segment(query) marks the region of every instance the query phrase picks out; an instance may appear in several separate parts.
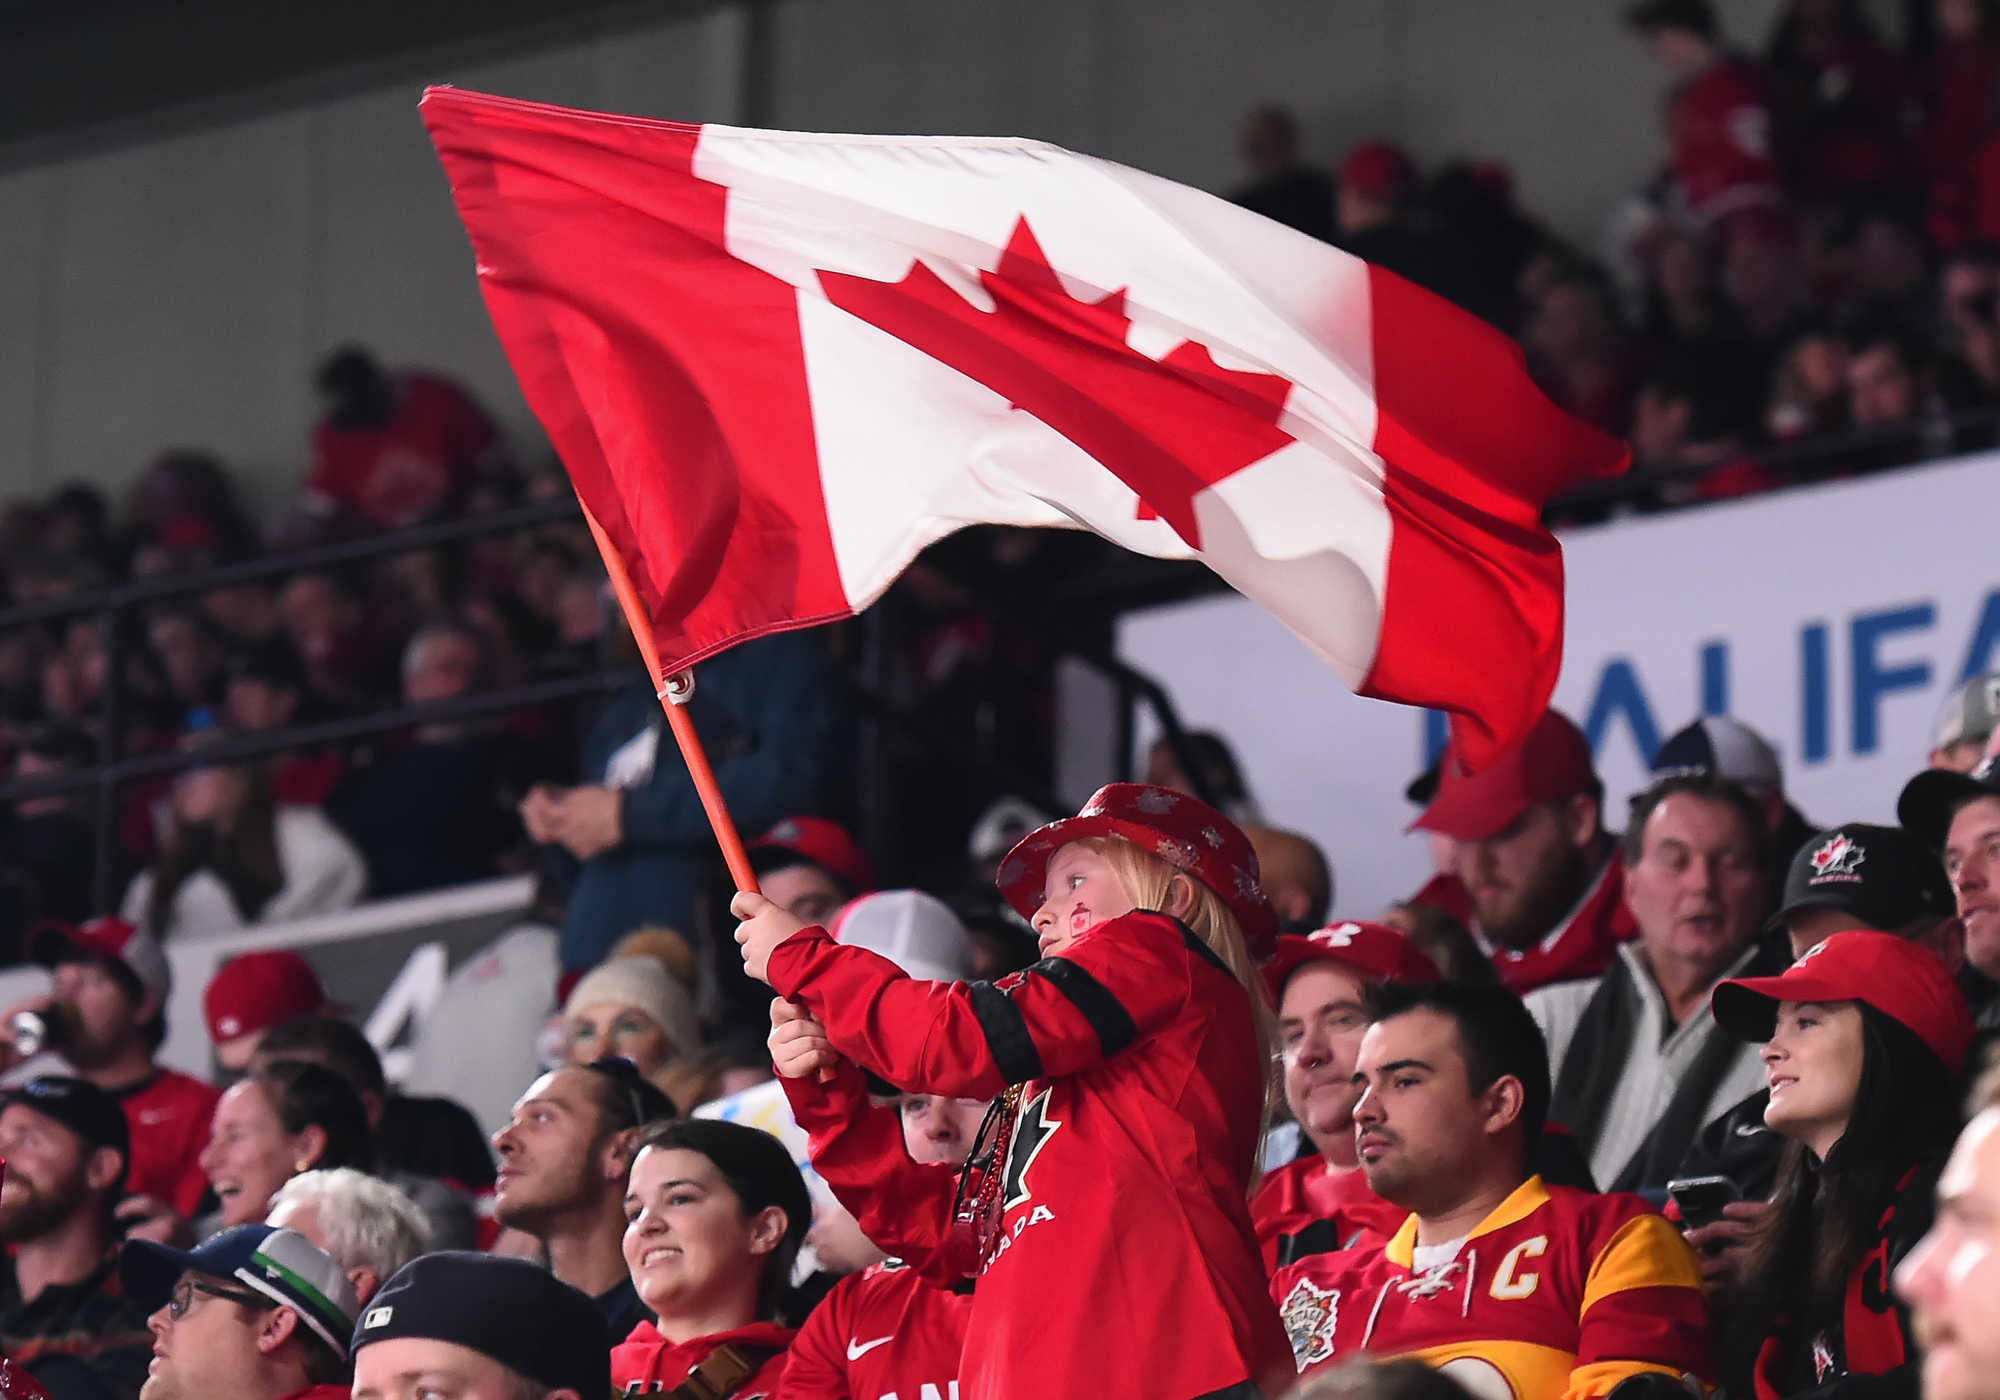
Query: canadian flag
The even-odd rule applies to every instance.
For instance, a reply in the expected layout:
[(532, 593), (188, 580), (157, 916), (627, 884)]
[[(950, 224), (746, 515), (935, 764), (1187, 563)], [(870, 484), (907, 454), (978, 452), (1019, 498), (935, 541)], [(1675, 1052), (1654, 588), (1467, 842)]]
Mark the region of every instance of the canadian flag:
[(474, 246), (487, 305), (525, 394), (649, 609), (662, 665), (670, 672), (748, 637), (850, 616), (876, 599), (925, 546), (970, 523), (1082, 527), (1149, 556), (1198, 559), (1275, 615), (1361, 693), (1452, 711), (1470, 764), (1526, 733), (1545, 706), (1560, 664), (1561, 551), (1538, 517), (1545, 500), (1571, 485), (1624, 469), (1624, 446), (1556, 409), (1531, 382), (1515, 346), (1491, 326), (1383, 270), (1199, 191), (1036, 141), (783, 133), (638, 120), (433, 87), (420, 105)]

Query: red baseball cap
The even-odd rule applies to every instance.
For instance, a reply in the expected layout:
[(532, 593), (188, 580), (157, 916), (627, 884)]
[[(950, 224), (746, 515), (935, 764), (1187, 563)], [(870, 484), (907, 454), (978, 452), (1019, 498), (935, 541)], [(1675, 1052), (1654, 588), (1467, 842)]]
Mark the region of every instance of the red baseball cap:
[(1861, 1001), (1916, 1033), (1954, 1075), (1962, 1070), (1976, 1029), (1967, 1002), (1954, 977), (1935, 954), (1912, 941), (1881, 932), (1858, 930), (1835, 934), (1803, 955), (1779, 976), (1729, 980), (1719, 983), (1711, 997), (1714, 1019), (1733, 1037), (1757, 1043), (1768, 1042), (1774, 1034), (1779, 1003)]
[(171, 971), (161, 946), (153, 936), (121, 917), (106, 916), (75, 926), (53, 919), (43, 921), (30, 935), (29, 952), (33, 961), (48, 968), (82, 960), (96, 960), (123, 972), (141, 999), (148, 992), (157, 992), (164, 1001), (171, 988)]
[(1411, 828), (1433, 831), (1464, 841), (1483, 841), (1502, 833), (1534, 805), (1589, 791), (1597, 780), (1588, 741), (1572, 721), (1555, 710), (1547, 710), (1523, 740), (1493, 758), (1486, 767), (1476, 774), (1467, 771), (1454, 746), (1444, 754), (1435, 796)]
[(326, 999), (316, 972), (302, 956), (290, 950), (264, 950), (245, 953), (229, 960), (216, 973), (204, 991), (203, 1010), (211, 1040), (217, 1044), (269, 1029), (295, 1017), (321, 1011)]
[(857, 896), (877, 889), (876, 876), (870, 860), (847, 830), (835, 821), (812, 816), (792, 816), (780, 821), (750, 844), (750, 850), (767, 849), (786, 851), (822, 868), (846, 882)]
[(1145, 784), (1115, 782), (1097, 790), (1076, 816), (1060, 819), (1029, 834), (1011, 850), (998, 869), (995, 886), (1023, 918), (1031, 921), (1044, 899), (1047, 864), (1061, 847), (1091, 837), (1116, 836), (1157, 855), (1209, 887), (1228, 906), (1242, 928), (1252, 956), (1262, 963), (1273, 954), (1279, 934), (1278, 918), (1260, 886), (1257, 857), (1247, 838), (1226, 816), (1190, 795)]
[(1415, 180), (1415, 167), (1410, 157), (1398, 146), (1388, 141), (1370, 141), (1357, 146), (1348, 153), (1338, 172), (1340, 183), (1362, 194), (1378, 198), (1392, 197), (1401, 194)]
[(1344, 963), (1368, 981), (1420, 984), (1438, 981), (1442, 975), (1433, 961), (1396, 928), (1375, 922), (1341, 921), (1303, 935), (1286, 935), (1277, 940), (1277, 951), (1263, 971), (1273, 1004), (1281, 1000), (1286, 982), (1301, 967), (1316, 960)]

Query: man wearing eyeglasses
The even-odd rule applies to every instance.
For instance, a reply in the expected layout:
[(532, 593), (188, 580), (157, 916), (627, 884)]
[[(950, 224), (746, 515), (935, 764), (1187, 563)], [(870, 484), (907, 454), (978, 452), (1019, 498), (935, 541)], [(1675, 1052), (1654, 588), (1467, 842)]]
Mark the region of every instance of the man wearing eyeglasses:
[(351, 1379), (350, 1341), (361, 1308), (351, 1284), (337, 1262), (295, 1231), (253, 1223), (224, 1232), (193, 1251), (179, 1251), (146, 1241), (129, 1241), (120, 1256), (120, 1277), (129, 1296), (149, 1310), (154, 1354), (140, 1400), (345, 1400)]
[(609, 1058), (549, 1072), (536, 1081), (515, 1105), (510, 1123), (494, 1135), (493, 1146), (501, 1161), (494, 1198), (495, 1218), (540, 1240), (555, 1277), (597, 1300), (614, 1340), (622, 1340), (646, 1316), (623, 1258), (622, 1241), (626, 1226), (624, 1195), (639, 1129), (649, 1122), (676, 1116), (675, 1105), (627, 1060)]

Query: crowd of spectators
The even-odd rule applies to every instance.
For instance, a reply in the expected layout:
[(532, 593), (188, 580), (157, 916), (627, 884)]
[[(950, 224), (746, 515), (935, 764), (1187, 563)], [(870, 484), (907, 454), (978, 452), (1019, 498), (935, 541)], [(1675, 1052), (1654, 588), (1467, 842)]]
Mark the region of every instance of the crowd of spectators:
[[(2000, 1400), (2000, 1070), (1980, 1075), (2000, 1013), (2000, 675), (1967, 682), (1889, 825), (1808, 820), (1761, 735), (1713, 716), (1672, 736), (1627, 811), (1612, 812), (1579, 727), (1554, 711), (1476, 775), (1447, 754), (1409, 787), (1435, 871), (1389, 909), (1344, 911), (1326, 853), (1259, 807), (1220, 736), (1185, 735), (1067, 819), (909, 753), (871, 752), (869, 782), (902, 768), (894, 838), (857, 839), (850, 677), (1028, 775), (1050, 770), (1046, 689), (1060, 588), (1102, 562), (1087, 539), (970, 531), (920, 560), (871, 622), (752, 640), (703, 664), (691, 707), (762, 892), (736, 892), (644, 676), (595, 699), (478, 711), (449, 702), (637, 662), (584, 526), (571, 518), (139, 603), (116, 626), (88, 610), (0, 632), (0, 749), (20, 780), (179, 750), (190, 764), (167, 779), (30, 795), (0, 824), (0, 960), (46, 967), (50, 989), (0, 1013), (1, 1396), (32, 1384), (57, 1400), (595, 1400), (612, 1392), (739, 1400), (1248, 1399), (1617, 1400)], [(1641, 506), (1871, 471), (2000, 437), (2000, 16), (1983, 0), (1938, 0), (1891, 43), (1850, 0), (1790, 0), (1762, 56), (1730, 48), (1706, 0), (1643, 0), (1630, 26), (1670, 73), (1667, 163), (1608, 257), (1593, 260), (1516, 210), (1505, 170), (1467, 162), (1428, 173), (1385, 141), (1313, 170), (1284, 111), (1251, 116), (1243, 204), (1418, 281), (1514, 335), (1552, 398), (1635, 445)], [(527, 470), (465, 390), (346, 349), (328, 359), (300, 508), (260, 528), (217, 460), (172, 452), (151, 465), (120, 509), (81, 486), (0, 514), (5, 601), (28, 604), (567, 497), (560, 469)], [(536, 876), (531, 914), (457, 969), (406, 1051), (411, 1089), (297, 950), (234, 953), (203, 990), (212, 1074), (161, 1064), (174, 944), (505, 874)], [(243, 758), (209, 745), (407, 706), (437, 706), (399, 729)], [(97, 864), (98, 818), (117, 833), (111, 868)]]
[(1955, 696), (1890, 825), (1817, 825), (1791, 805), (1771, 746), (1736, 720), (1702, 718), (1661, 745), (1650, 784), (1614, 819), (1581, 731), (1556, 711), (1475, 775), (1447, 753), (1411, 786), (1436, 873), (1375, 918), (1337, 918), (1335, 871), (1308, 838), (1270, 826), (1218, 735), (1155, 748), (1146, 783), (1113, 785), (1054, 823), (1012, 800), (988, 815), (970, 848), (999, 902), (890, 889), (839, 822), (793, 813), (750, 843), (761, 890), (681, 929), (647, 921), (563, 974), (555, 928), (536, 929), (550, 956), (522, 973), (508, 934), (455, 978), (436, 1014), (490, 1078), (532, 1046), (490, 1135), (454, 1100), (404, 1093), (298, 951), (240, 953), (203, 992), (214, 1083), (158, 1064), (170, 971), (152, 926), (117, 916), (39, 927), (27, 950), (53, 984), (3, 1017), (37, 1016), (44, 1042), (0, 1044), (0, 1230), (13, 1262), (0, 1298), (0, 1349), (55, 1400), (330, 1400), (334, 1395), (866, 1397), (896, 1395), (1280, 1396), (1558, 1397), (1992, 1400), (1984, 1353), (2000, 1312), (1984, 1263), (2000, 1213), (2000, 1069), (1979, 1078), (2000, 1014), (1994, 861), (2000, 858), (2000, 676), (1978, 676)]
[[(1427, 173), (1398, 145), (1375, 140), (1349, 150), (1332, 173), (1303, 163), (1296, 120), (1280, 107), (1251, 114), (1241, 144), (1253, 181), (1233, 196), (1239, 203), (1411, 278), (1499, 326), (1520, 340), (1536, 379), (1559, 404), (1633, 445), (1639, 478), (1620, 484), (1620, 499), (1643, 508), (1850, 475), (1995, 442), (2000, 401), (2000, 16), (1987, 0), (1929, 0), (1904, 6), (1903, 33), (1885, 33), (1863, 0), (1787, 0), (1758, 52), (1732, 43), (1710, 0), (1642, 0), (1625, 13), (1631, 29), (1671, 80), (1661, 119), (1667, 157), (1657, 176), (1631, 197), (1603, 251), (1576, 248), (1517, 207), (1510, 172), (1492, 161), (1453, 161)], [(1578, 502), (1557, 512), (1559, 521), (1599, 517), (1605, 507)]]

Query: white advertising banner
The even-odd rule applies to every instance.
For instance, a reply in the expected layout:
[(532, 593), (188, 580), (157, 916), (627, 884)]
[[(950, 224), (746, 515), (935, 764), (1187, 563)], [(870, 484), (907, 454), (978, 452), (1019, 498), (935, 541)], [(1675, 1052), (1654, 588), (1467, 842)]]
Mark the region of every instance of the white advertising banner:
[[(1565, 663), (1553, 703), (1586, 729), (1607, 785), (1607, 820), (1616, 828), (1658, 742), (1702, 714), (1732, 715), (1760, 730), (1780, 752), (1792, 801), (1816, 822), (1892, 821), (1897, 791), (1926, 760), (1943, 698), (1966, 677), (2000, 665), (2000, 529), (2000, 452), (1914, 470), (1611, 523), (1564, 534), (1568, 584)], [(1416, 710), (1353, 696), (1275, 620), (1245, 598), (1228, 594), (1129, 614), (1119, 629), (1120, 658), (1163, 683), (1188, 727), (1216, 730), (1233, 745), (1266, 821), (1313, 836), (1336, 865), (1336, 913), (1363, 917), (1419, 887), (1430, 870), (1424, 841), (1403, 831), (1416, 814), (1401, 792), (1442, 740), (1441, 722)]]

